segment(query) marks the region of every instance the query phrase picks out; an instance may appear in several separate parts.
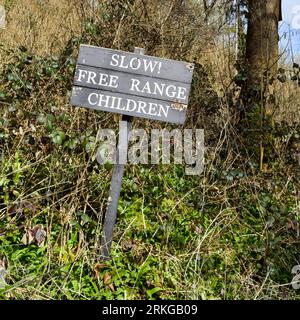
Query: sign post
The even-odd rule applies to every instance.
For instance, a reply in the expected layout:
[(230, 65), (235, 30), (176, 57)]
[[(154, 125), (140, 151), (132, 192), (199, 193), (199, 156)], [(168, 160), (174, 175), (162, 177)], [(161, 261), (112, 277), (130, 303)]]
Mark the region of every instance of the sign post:
[(113, 171), (101, 243), (101, 257), (105, 260), (109, 259), (113, 230), (116, 220), (118, 203), (124, 171), (124, 162), (120, 158), (127, 159), (128, 143), (128, 138), (131, 128), (133, 116), (148, 119), (180, 124), (184, 124), (194, 65), (190, 63), (155, 57), (145, 55), (143, 48), (136, 48), (133, 53), (85, 45), (81, 45), (76, 69), (71, 99), (71, 105), (93, 109), (118, 113), (124, 116), (120, 125), (126, 130), (120, 130), (119, 141), (115, 165)]
[[(119, 158), (120, 150), (124, 152), (124, 156), (127, 157), (128, 145), (128, 137), (131, 129), (133, 117), (125, 115), (122, 118), (123, 123), (122, 127), (126, 127), (125, 133), (122, 129), (119, 136), (119, 142), (118, 149), (116, 157), (116, 163), (113, 170), (109, 195), (108, 200), (107, 208), (105, 217), (102, 237), (101, 242), (101, 258), (105, 260), (109, 259), (110, 252), (110, 248), (112, 243), (113, 231), (116, 220), (117, 214), (118, 203), (120, 194), (122, 181), (124, 172), (124, 164), (119, 163)], [(138, 54), (144, 54), (144, 49), (135, 47), (134, 52)]]

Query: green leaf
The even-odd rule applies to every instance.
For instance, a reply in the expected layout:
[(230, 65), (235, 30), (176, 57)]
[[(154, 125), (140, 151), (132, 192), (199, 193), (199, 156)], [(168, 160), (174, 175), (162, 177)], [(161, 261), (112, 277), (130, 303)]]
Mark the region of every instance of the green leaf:
[(158, 292), (163, 290), (162, 288), (156, 287), (150, 290), (147, 290), (147, 296), (150, 298), (152, 298), (154, 294)]
[(45, 124), (47, 120), (45, 116), (45, 115), (42, 114), (37, 117), (37, 122), (40, 124)]
[(60, 135), (55, 135), (52, 139), (53, 143), (59, 145), (63, 144), (62, 143), (62, 139)]

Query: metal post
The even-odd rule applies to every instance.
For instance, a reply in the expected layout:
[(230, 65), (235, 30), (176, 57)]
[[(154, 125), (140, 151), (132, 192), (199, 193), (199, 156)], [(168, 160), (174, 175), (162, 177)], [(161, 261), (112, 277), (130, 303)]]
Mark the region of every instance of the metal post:
[[(109, 259), (111, 245), (112, 243), (113, 231), (117, 216), (118, 201), (119, 199), (124, 171), (124, 162), (120, 160), (119, 154), (120, 156), (121, 154), (123, 159), (127, 159), (128, 141), (128, 137), (131, 129), (132, 123), (132, 117), (130, 116), (124, 115), (122, 119), (122, 127), (127, 129), (125, 130), (120, 130), (118, 147), (117, 154), (117, 162), (114, 167), (112, 175), (110, 191), (109, 192), (108, 203), (105, 218), (102, 237), (101, 242), (101, 257), (104, 261)], [(139, 54), (144, 54), (144, 48), (135, 48), (134, 53)]]

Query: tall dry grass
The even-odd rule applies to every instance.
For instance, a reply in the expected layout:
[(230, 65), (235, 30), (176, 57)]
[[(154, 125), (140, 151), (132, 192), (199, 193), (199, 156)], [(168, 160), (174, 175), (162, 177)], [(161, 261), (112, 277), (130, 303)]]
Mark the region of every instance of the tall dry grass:
[(7, 25), (5, 30), (0, 30), (0, 43), (6, 48), (15, 48), (22, 45), (31, 51), (39, 55), (47, 55), (56, 53), (63, 47), (71, 36), (79, 33), (81, 29), (80, 10), (78, 10), (79, 1), (69, 0), (47, 0), (43, 1), (33, 0), (28, 0), (22, 1), (18, 0), (6, 1), (2, 0), (2, 4), (6, 4), (7, 10)]

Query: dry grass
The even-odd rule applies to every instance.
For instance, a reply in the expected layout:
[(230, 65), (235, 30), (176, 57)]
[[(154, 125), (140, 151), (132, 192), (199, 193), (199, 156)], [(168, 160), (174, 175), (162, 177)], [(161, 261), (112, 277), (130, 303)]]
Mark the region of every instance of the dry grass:
[(278, 84), (277, 92), (278, 102), (278, 108), (274, 112), (274, 116), (277, 121), (284, 121), (290, 123), (300, 122), (300, 86), (295, 82), (289, 81), (287, 82)]
[(65, 45), (72, 35), (76, 35), (80, 32), (81, 28), (80, 12), (78, 9), (78, 1), (70, 0), (48, 0), (42, 1), (34, 0), (18, 1), (6, 1), (10, 3), (7, 15), (7, 24), (6, 29), (0, 31), (0, 42), (6, 48), (15, 48), (22, 45), (29, 49), (30, 51), (39, 55), (47, 55), (59, 52)]

